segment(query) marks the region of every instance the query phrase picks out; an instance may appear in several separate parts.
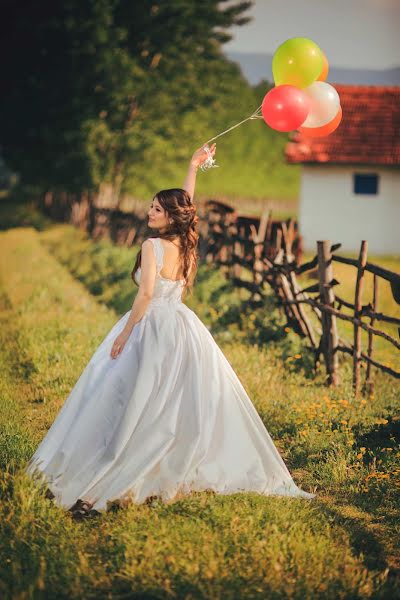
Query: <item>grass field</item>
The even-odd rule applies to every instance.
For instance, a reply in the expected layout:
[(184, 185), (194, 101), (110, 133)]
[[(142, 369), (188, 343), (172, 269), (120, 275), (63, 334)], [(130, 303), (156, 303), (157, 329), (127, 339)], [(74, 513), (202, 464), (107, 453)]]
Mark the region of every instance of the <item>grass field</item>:
[[(1, 358), (0, 431), (0, 495), (0, 596), (6, 598), (297, 598), (393, 598), (400, 593), (398, 548), (399, 526), (399, 383), (378, 372), (374, 399), (351, 397), (351, 369), (347, 360), (341, 365), (342, 385), (337, 389), (326, 389), (323, 371), (315, 379), (310, 377), (310, 357), (302, 351), (300, 339), (284, 329), (284, 321), (270, 296), (263, 314), (247, 314), (241, 297), (213, 266), (200, 265), (194, 296), (186, 302), (208, 325), (244, 385), (299, 486), (318, 495), (314, 501), (262, 496), (250, 492), (221, 497), (210, 492), (198, 493), (168, 506), (155, 501), (152, 505), (135, 505), (79, 524), (44, 497), (44, 490), (33, 485), (22, 469), (54, 419), (83, 368), (112, 325), (129, 308), (137, 289), (129, 278), (136, 249), (115, 248), (105, 242), (95, 244), (69, 225), (56, 225), (39, 232), (27, 226), (0, 232), (0, 354)], [(262, 335), (257, 324), (264, 322)]]

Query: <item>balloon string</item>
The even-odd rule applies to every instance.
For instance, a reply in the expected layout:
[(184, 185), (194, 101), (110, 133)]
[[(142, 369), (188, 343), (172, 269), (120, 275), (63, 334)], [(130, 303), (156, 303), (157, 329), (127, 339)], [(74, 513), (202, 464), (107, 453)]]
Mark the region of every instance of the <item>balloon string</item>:
[(262, 105), (260, 105), (250, 116), (238, 123), (232, 126), (226, 130), (213, 137), (203, 144), (204, 146), (209, 144), (209, 143), (231, 131), (249, 120), (254, 119), (262, 118), (261, 111)]

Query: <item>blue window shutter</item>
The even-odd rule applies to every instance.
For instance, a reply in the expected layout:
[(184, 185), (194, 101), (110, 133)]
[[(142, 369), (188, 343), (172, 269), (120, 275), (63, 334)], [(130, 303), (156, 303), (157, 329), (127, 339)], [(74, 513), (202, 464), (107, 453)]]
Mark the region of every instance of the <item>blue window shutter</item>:
[(353, 178), (353, 190), (354, 194), (359, 194), (374, 195), (378, 194), (378, 189), (379, 177), (377, 174), (369, 173), (354, 173)]

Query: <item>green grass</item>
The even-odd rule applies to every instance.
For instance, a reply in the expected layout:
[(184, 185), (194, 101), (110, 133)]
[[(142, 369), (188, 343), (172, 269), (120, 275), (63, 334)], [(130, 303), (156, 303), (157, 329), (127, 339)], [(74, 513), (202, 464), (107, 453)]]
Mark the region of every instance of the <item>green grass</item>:
[[(399, 534), (399, 420), (399, 383), (378, 373), (374, 400), (352, 398), (349, 368), (339, 389), (326, 389), (323, 374), (312, 380), (301, 358), (295, 358), (296, 338), (285, 332), (272, 301), (267, 310), (272, 323), (269, 339), (249, 341), (245, 323), (228, 318), (222, 308), (240, 306), (241, 300), (214, 268), (202, 264), (194, 297), (187, 301), (211, 329), (241, 380), (297, 482), (303, 488), (318, 493), (313, 502), (243, 493), (223, 497), (210, 492), (198, 493), (172, 504), (133, 505), (80, 524), (44, 497), (44, 490), (32, 483), (22, 469), (47, 430), (96, 347), (132, 300), (137, 287), (123, 279), (133, 265), (134, 249), (112, 248), (104, 243), (95, 245), (70, 226), (57, 226), (39, 234), (31, 228), (17, 228), (0, 234), (0, 389), (0, 569), (0, 596), (6, 598), (224, 598), (299, 598), (394, 598), (400, 592), (397, 541)], [(115, 272), (120, 275), (111, 292), (106, 290)], [(97, 283), (97, 296), (88, 291)]]

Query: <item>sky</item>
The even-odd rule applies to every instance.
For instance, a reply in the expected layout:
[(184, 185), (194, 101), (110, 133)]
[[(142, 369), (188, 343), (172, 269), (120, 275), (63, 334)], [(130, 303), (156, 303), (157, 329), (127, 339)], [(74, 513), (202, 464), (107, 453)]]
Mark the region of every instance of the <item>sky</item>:
[(260, 53), (273, 54), (279, 45), (287, 39), (293, 37), (306, 37), (311, 39), (323, 50), (332, 66), (339, 67), (369, 69), (384, 69), (400, 66), (400, 0), (254, 0), (254, 6), (247, 13), (254, 18), (251, 23), (230, 29), (235, 38), (223, 46), (225, 51), (237, 51), (249, 53)]

